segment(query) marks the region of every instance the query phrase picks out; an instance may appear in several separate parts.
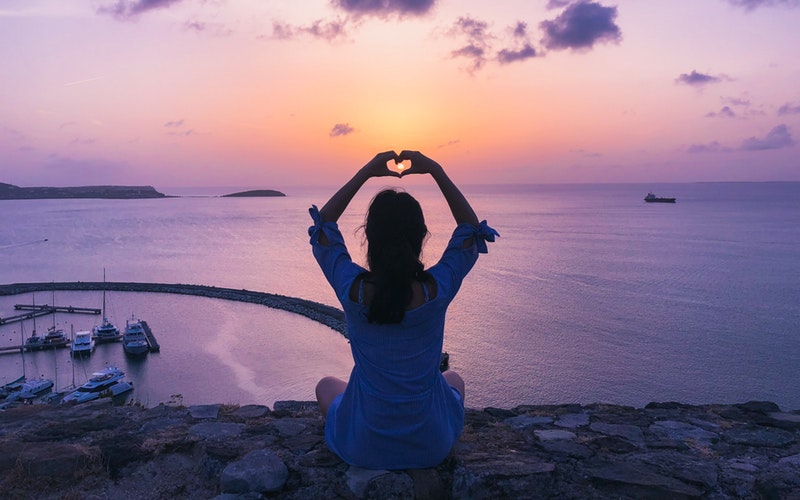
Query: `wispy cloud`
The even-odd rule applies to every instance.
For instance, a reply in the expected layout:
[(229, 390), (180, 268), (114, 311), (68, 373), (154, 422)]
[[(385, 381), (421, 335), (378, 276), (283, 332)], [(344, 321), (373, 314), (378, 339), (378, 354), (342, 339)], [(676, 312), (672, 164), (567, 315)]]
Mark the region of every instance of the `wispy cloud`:
[(99, 7), (97, 11), (100, 14), (109, 15), (119, 20), (133, 20), (145, 12), (157, 9), (166, 8), (179, 3), (184, 0), (118, 0), (112, 4)]
[(173, 120), (165, 122), (164, 125), (165, 128), (169, 129), (166, 133), (168, 135), (180, 137), (186, 137), (196, 135), (196, 132), (192, 129), (183, 129), (184, 125), (184, 119), (177, 120)]
[(306, 26), (288, 24), (281, 21), (273, 21), (273, 27), (272, 38), (280, 40), (291, 40), (300, 37), (306, 36), (327, 41), (332, 41), (347, 38), (348, 28), (353, 22), (347, 19), (325, 20), (321, 19), (312, 22)]
[(387, 17), (392, 15), (405, 16), (418, 16), (426, 14), (434, 7), (436, 0), (332, 0), (332, 4), (336, 7), (350, 14), (357, 16), (369, 16)]
[(527, 23), (520, 21), (511, 29), (511, 34), (513, 42), (516, 46), (512, 48), (504, 48), (499, 51), (497, 55), (497, 59), (500, 64), (507, 64), (521, 61), (538, 56), (537, 52), (531, 43), (528, 34)]
[(770, 130), (765, 136), (760, 138), (756, 137), (752, 137), (747, 139), (742, 142), (741, 149), (748, 151), (756, 151), (780, 149), (793, 146), (795, 143), (791, 135), (789, 128), (785, 124), (781, 124)]
[(559, 16), (552, 20), (543, 21), (540, 25), (545, 34), (542, 42), (546, 48), (553, 50), (571, 49), (578, 50), (592, 48), (596, 43), (607, 42), (619, 42), (622, 36), (620, 28), (616, 25), (617, 7), (606, 7), (597, 2), (582, 0), (568, 5)]
[(471, 17), (459, 17), (451, 28), (448, 33), (451, 36), (465, 39), (465, 43), (459, 48), (452, 51), (450, 55), (454, 58), (464, 58), (470, 61), (468, 71), (473, 72), (482, 68), (487, 60), (487, 55), (494, 37), (490, 32), (488, 23)]
[(337, 137), (349, 135), (355, 131), (355, 129), (347, 123), (339, 123), (335, 124), (329, 133), (329, 137)]
[(676, 79), (676, 83), (700, 87), (708, 84), (722, 82), (725, 78), (722, 76), (715, 76), (698, 72), (693, 70), (689, 73), (680, 74)]
[(445, 143), (437, 145), (435, 149), (440, 149), (445, 148), (459, 144), (461, 142), (460, 139), (454, 139), (456, 140), (451, 140)]
[(732, 108), (728, 106), (725, 106), (717, 112), (711, 112), (705, 115), (706, 117), (713, 118), (735, 118), (736, 115)]
[(66, 87), (74, 86), (88, 83), (104, 79), (106, 77), (100, 76), (99, 77), (95, 77), (66, 83), (63, 85)]
[(781, 116), (800, 114), (800, 104), (790, 103), (784, 103), (778, 110), (778, 115)]
[(726, 152), (731, 151), (731, 148), (724, 146), (717, 141), (713, 141), (708, 143), (702, 144), (693, 144), (688, 147), (687, 152), (694, 154), (707, 153)]
[(743, 8), (749, 11), (763, 7), (771, 7), (780, 6), (793, 8), (796, 7), (800, 7), (800, 0), (726, 0), (732, 5)]

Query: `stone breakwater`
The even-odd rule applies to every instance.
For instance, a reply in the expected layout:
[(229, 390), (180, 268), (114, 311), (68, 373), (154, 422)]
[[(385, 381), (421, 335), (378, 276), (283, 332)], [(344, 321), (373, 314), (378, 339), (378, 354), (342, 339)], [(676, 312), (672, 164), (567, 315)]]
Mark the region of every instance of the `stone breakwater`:
[(0, 295), (13, 295), (43, 291), (100, 291), (105, 290), (109, 291), (163, 293), (190, 295), (258, 304), (298, 314), (323, 324), (341, 333), (347, 338), (345, 318), (343, 311), (334, 307), (304, 299), (263, 292), (200, 285), (123, 282), (50, 282), (48, 283), (20, 283), (0, 285)]
[(692, 406), (675, 403), (652, 403), (641, 409), (603, 404), (584, 405), (522, 406), (512, 409), (467, 409), (464, 433), (444, 462), (432, 470), (374, 471), (347, 466), (324, 445), (322, 418), (314, 402), (276, 402), (273, 409), (259, 405), (240, 406), (210, 405), (187, 407), (161, 405), (151, 409), (134, 406), (113, 407), (104, 402), (73, 406), (31, 405), (0, 412), (0, 495), (4, 498), (139, 498), (298, 499), (321, 498), (478, 498), (714, 498), (800, 498), (800, 412), (784, 412), (772, 402)]

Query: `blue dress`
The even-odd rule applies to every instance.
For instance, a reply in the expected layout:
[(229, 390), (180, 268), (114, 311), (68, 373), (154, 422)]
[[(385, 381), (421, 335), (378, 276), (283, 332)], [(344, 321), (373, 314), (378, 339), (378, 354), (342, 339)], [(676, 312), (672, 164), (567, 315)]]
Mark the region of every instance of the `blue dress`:
[[(493, 241), (497, 233), (483, 222), (478, 226), (463, 223), (457, 226), (439, 262), (427, 270), (436, 282), (436, 296), (419, 307), (406, 311), (402, 322), (397, 324), (371, 324), (366, 320), (367, 306), (350, 298), (350, 290), (356, 277), (366, 270), (352, 262), (337, 223), (321, 221), (317, 207), (309, 209), (315, 224), (309, 230), (313, 254), (344, 308), (354, 365), (345, 392), (334, 399), (326, 415), (325, 438), (329, 448), (348, 464), (371, 469), (405, 469), (434, 467), (444, 459), (460, 435), (464, 420), (464, 406), (458, 391), (448, 385), (439, 369), (443, 340), (446, 310), (480, 253), (486, 253), (486, 241)], [(327, 237), (328, 245), (318, 243), (320, 230)], [(463, 249), (464, 241), (471, 238), (474, 244)]]

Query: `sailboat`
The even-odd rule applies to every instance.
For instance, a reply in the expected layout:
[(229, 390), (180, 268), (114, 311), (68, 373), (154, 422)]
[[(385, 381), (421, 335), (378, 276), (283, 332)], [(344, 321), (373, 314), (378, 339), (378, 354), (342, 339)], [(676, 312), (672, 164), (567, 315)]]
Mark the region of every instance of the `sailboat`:
[[(31, 400), (42, 395), (53, 387), (54, 384), (52, 380), (46, 378), (28, 379), (26, 375), (25, 354), (25, 349), (22, 349), (22, 355), (23, 375), (21, 383), (18, 378), (17, 386), (6, 396), (4, 403), (19, 401)], [(23, 323), (20, 323), (21, 327), (20, 331), (22, 340), (24, 340), (24, 332)]]
[[(33, 319), (33, 331), (30, 337), (26, 338), (24, 342), (24, 350), (32, 351), (42, 349), (44, 346), (44, 338), (38, 335), (36, 331), (36, 317), (34, 314)], [(32, 300), (35, 308), (35, 295), (34, 293)]]
[(92, 331), (92, 338), (98, 343), (102, 343), (118, 341), (122, 339), (122, 335), (117, 327), (108, 320), (106, 312), (106, 291), (105, 287), (106, 277), (104, 268), (104, 281), (102, 310), (103, 320), (101, 324), (94, 327)]

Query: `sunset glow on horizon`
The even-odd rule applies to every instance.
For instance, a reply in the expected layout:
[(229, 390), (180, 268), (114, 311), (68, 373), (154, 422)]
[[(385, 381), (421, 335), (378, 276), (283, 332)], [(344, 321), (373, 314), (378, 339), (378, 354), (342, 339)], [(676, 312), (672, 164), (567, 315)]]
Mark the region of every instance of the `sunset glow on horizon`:
[(169, 186), (247, 186), (271, 188), (339, 183), (381, 150), (417, 149), (442, 163), (459, 183), (800, 181), (800, 57), (800, 0), (723, 0), (658, 2), (627, 0), (456, 1), (448, 0), (309, 0), (304, 2), (167, 0), (6, 0), (0, 7), (0, 181), (26, 187), (110, 184)]

